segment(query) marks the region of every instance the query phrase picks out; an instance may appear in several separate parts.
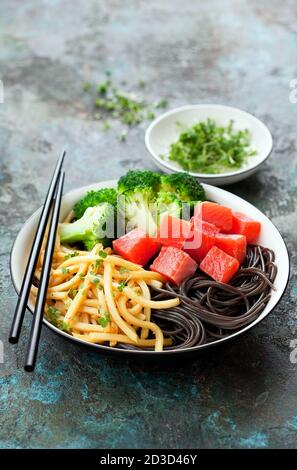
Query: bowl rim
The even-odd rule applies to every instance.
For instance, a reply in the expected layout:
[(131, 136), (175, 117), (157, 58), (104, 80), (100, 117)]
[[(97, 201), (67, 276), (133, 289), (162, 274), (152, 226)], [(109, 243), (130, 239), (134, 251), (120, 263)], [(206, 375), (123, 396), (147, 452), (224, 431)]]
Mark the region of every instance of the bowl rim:
[[(269, 219), (256, 207), (242, 198), (221, 188), (202, 183), (207, 192), (208, 187), (213, 188), (219, 192), (230, 194), (237, 199), (243, 201), (261, 214), (265, 216), (273, 226), (281, 238), (286, 252), (288, 265), (287, 276), (283, 289), (275, 305), (269, 309), (264, 317), (259, 316), (254, 321), (238, 331), (218, 340), (208, 343), (187, 348), (166, 350), (158, 352), (151, 350), (134, 350), (115, 348), (105, 345), (85, 342), (59, 329), (43, 318), (43, 324), (52, 331), (58, 335), (72, 342), (91, 349), (117, 355), (127, 356), (133, 356), (135, 355), (149, 357), (165, 357), (165, 355), (171, 355), (195, 353), (208, 348), (218, 346), (234, 339), (247, 332), (265, 319), (277, 306), (282, 299), (287, 288), (290, 277), (290, 259), (287, 246), (280, 232), (273, 222)], [(19, 295), (19, 289), (15, 280), (12, 260), (15, 246), (25, 227), (34, 218), (36, 218), (41, 210), (40, 206), (24, 223), (18, 233), (13, 243), (10, 253), (9, 266), (12, 283), (17, 295)], [(88, 191), (104, 184), (112, 186), (116, 184), (118, 180), (106, 180), (71, 190), (63, 195), (62, 204), (65, 197), (70, 197), (76, 193), (82, 191)], [(27, 308), (32, 315), (33, 313), (28, 301)]]
[[(273, 140), (271, 132), (265, 124), (258, 118), (252, 114), (239, 108), (226, 105), (218, 104), (203, 103), (199, 104), (186, 105), (179, 107), (177, 107), (164, 113), (156, 118), (148, 127), (145, 134), (145, 146), (153, 160), (157, 160), (159, 164), (173, 172), (179, 171), (188, 173), (193, 176), (199, 178), (210, 179), (208, 181), (225, 178), (230, 178), (248, 173), (255, 170), (265, 162), (271, 154), (273, 147)], [(185, 170), (182, 167), (176, 168), (168, 162), (161, 159), (159, 155), (156, 155), (151, 146), (150, 141), (150, 136), (153, 129), (164, 119), (178, 112), (205, 108), (203, 107), (222, 109), (239, 112), (254, 122), (259, 126), (262, 127), (263, 132), (265, 132), (269, 141), (269, 149), (266, 155), (257, 163), (246, 168), (241, 169), (229, 172), (214, 174), (193, 172)]]

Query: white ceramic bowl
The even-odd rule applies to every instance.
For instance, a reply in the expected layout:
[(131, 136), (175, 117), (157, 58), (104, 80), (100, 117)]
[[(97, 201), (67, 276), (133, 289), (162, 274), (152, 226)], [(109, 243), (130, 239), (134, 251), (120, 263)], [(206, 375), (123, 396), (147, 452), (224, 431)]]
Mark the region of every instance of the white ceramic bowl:
[[(135, 351), (121, 349), (111, 348), (107, 346), (90, 344), (90, 348), (120, 355), (155, 355), (153, 356), (162, 355), (183, 354), (188, 352), (192, 352), (215, 346), (236, 337), (249, 330), (261, 321), (270, 313), (280, 300), (285, 290), (288, 281), (289, 273), (289, 258), (286, 246), (278, 230), (267, 217), (251, 204), (235, 195), (220, 188), (208, 185), (204, 185), (207, 198), (214, 201), (227, 206), (236, 211), (241, 211), (261, 222), (262, 226), (261, 235), (258, 243), (274, 250), (278, 269), (277, 275), (275, 281), (275, 286), (276, 290), (271, 292), (271, 297), (263, 312), (256, 320), (241, 330), (215, 342), (187, 349), (164, 351), (159, 353), (152, 351)], [(41, 209), (38, 209), (25, 223), (17, 236), (11, 252), (10, 265), (12, 280), (17, 293), (19, 293), (32, 242), (40, 214)], [(99, 189), (103, 187), (115, 187), (117, 181), (113, 180), (95, 184), (77, 189), (68, 193), (63, 197), (61, 209), (61, 221), (71, 209), (75, 202), (79, 200), (86, 192), (92, 189)], [(73, 337), (51, 325), (47, 320), (43, 320), (47, 326), (58, 334), (72, 341), (86, 346), (88, 344)], [(30, 300), (28, 306), (32, 312), (33, 306)]]
[[(168, 155), (170, 145), (177, 140), (182, 129), (191, 126), (199, 121), (204, 121), (208, 118), (215, 120), (217, 124), (226, 127), (232, 119), (234, 120), (234, 130), (248, 129), (251, 135), (251, 147), (256, 150), (257, 155), (249, 157), (244, 166), (239, 170), (218, 174), (211, 174), (190, 172), (190, 174), (198, 178), (202, 182), (218, 186), (235, 183), (253, 174), (261, 166), (271, 153), (273, 143), (271, 134), (267, 127), (258, 119), (252, 115), (239, 109), (227, 106), (211, 104), (203, 104), (199, 105), (191, 105), (177, 108), (167, 112), (152, 122), (146, 131), (145, 140), (146, 146), (152, 157), (155, 164), (162, 170), (168, 173), (179, 171), (184, 171), (178, 163), (165, 159), (161, 158), (161, 155)], [(178, 122), (182, 126), (177, 126)]]

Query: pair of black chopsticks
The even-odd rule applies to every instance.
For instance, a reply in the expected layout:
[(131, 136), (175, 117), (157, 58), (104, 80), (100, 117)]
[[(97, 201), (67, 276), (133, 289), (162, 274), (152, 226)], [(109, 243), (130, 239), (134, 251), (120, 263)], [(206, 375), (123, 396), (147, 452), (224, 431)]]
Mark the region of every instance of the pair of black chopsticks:
[(26, 268), (13, 319), (9, 339), (10, 343), (16, 344), (19, 339), (32, 283), (46, 228), (49, 220), (49, 228), (43, 263), (34, 312), (29, 341), (24, 367), (26, 371), (34, 371), (36, 360), (42, 324), (43, 315), (50, 274), (51, 266), (55, 243), (57, 229), (59, 218), (65, 173), (62, 169), (64, 159), (66, 151), (63, 151), (58, 159), (42, 210), (31, 250)]

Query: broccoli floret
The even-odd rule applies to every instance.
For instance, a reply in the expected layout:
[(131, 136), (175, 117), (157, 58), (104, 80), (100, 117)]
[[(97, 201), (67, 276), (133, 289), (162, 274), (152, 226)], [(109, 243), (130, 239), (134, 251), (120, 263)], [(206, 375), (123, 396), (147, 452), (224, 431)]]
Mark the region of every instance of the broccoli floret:
[(130, 190), (133, 190), (138, 187), (144, 187), (149, 188), (155, 192), (159, 192), (161, 181), (161, 177), (159, 173), (148, 170), (140, 171), (142, 170), (129, 170), (127, 174), (121, 177), (118, 182), (118, 190), (119, 194), (123, 193)]
[(117, 193), (116, 189), (110, 188), (106, 188), (96, 191), (90, 191), (81, 199), (76, 203), (73, 209), (74, 213), (76, 219), (80, 219), (84, 214), (87, 208), (96, 206), (102, 203), (108, 203), (116, 208), (117, 202)]
[(157, 197), (156, 201), (157, 219), (158, 223), (160, 223), (161, 217), (165, 214), (167, 214), (175, 217), (180, 218), (181, 214), (182, 207), (182, 203), (176, 194), (162, 190), (160, 190)]
[(123, 194), (123, 198), (120, 205), (126, 221), (126, 231), (129, 231), (136, 227), (144, 230), (148, 234), (152, 236), (155, 235), (157, 227), (154, 216), (155, 205), (154, 207), (155, 194), (152, 189), (144, 186), (140, 186), (133, 189), (128, 190)]
[(60, 238), (62, 243), (72, 244), (79, 242), (83, 242), (87, 250), (91, 250), (97, 243), (101, 243), (105, 246), (111, 245), (110, 244), (115, 235), (114, 218), (114, 208), (111, 204), (103, 203), (97, 206), (87, 208), (83, 216), (79, 219), (72, 223), (62, 223), (60, 229)]
[(202, 201), (206, 199), (206, 197), (204, 189), (197, 179), (187, 173), (183, 172), (179, 172), (166, 175), (162, 175), (161, 180), (162, 189), (164, 190), (178, 195), (182, 202), (187, 202), (192, 203), (198, 201)]
[(155, 207), (154, 202), (157, 194), (160, 188), (161, 178), (160, 174), (149, 170), (130, 170), (127, 174), (121, 177), (118, 183), (118, 193), (122, 195), (123, 199), (121, 202), (121, 213), (124, 213), (126, 224), (126, 230), (131, 230), (136, 227), (141, 228), (150, 235), (154, 235), (157, 228), (154, 218)]

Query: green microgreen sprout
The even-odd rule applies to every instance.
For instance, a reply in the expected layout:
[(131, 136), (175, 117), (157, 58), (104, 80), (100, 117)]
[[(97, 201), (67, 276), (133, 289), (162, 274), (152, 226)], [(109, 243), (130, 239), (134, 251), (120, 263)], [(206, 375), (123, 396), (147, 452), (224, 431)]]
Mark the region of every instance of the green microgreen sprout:
[(84, 82), (82, 85), (83, 92), (84, 91), (86, 92), (90, 90), (91, 86), (92, 85), (88, 82)]
[(97, 259), (95, 262), (95, 268), (98, 269), (102, 266), (102, 264), (103, 260), (101, 259)]
[(68, 295), (71, 299), (75, 299), (73, 298), (77, 295), (78, 291), (77, 289), (70, 289), (68, 293)]
[(121, 281), (118, 285), (118, 291), (123, 292), (124, 288), (126, 287), (126, 283), (123, 281)]
[(98, 317), (97, 322), (101, 327), (106, 328), (111, 319), (109, 313), (105, 311), (104, 313), (103, 311), (103, 315)]
[(61, 271), (63, 275), (67, 275), (69, 273), (69, 269), (65, 267), (63, 267), (62, 266)]
[(75, 251), (72, 253), (70, 253), (64, 256), (64, 260), (66, 261), (66, 260), (70, 259), (79, 255), (79, 252)]
[(129, 269), (122, 267), (120, 267), (119, 272), (121, 275), (129, 273), (130, 271)]
[(109, 130), (111, 127), (110, 123), (108, 121), (104, 121), (102, 125), (102, 129), (105, 131)]

